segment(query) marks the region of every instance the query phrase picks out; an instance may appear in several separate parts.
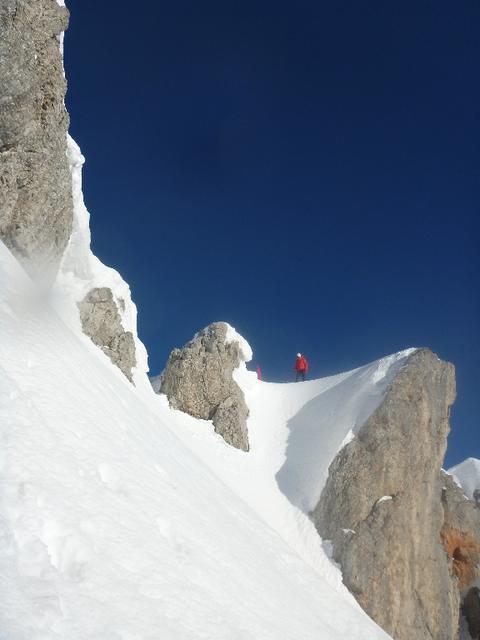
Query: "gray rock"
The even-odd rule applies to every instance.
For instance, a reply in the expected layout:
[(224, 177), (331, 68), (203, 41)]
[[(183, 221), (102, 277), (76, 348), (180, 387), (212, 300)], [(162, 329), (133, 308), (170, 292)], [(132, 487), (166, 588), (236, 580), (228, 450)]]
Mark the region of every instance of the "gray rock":
[(78, 305), (83, 332), (99, 347), (132, 383), (132, 368), (136, 366), (135, 345), (133, 334), (123, 328), (119, 311), (111, 290), (106, 287), (92, 289)]
[(226, 343), (227, 327), (225, 323), (218, 322), (210, 325), (195, 336), (193, 340), (180, 349), (173, 349), (161, 378), (159, 386), (160, 392), (167, 395), (171, 406), (195, 417), (213, 421), (215, 431), (221, 435), (227, 443), (245, 451), (249, 449), (247, 425), (248, 410), (243, 393), (231, 376), (242, 360), (239, 345), (235, 342)]
[(68, 26), (68, 11), (54, 0), (1, 0), (0, 5), (0, 73), (2, 80), (0, 99), (0, 238), (22, 262), (31, 274), (47, 273), (53, 278), (71, 233), (73, 216), (72, 185), (66, 154), (66, 137), (69, 121), (64, 102), (66, 87), (61, 53), (59, 49), (59, 34)]
[(216, 432), (220, 434), (227, 443), (237, 448), (245, 451), (249, 450), (247, 423), (249, 412), (244, 397), (243, 393), (235, 382), (232, 385), (231, 395), (219, 404), (212, 417), (213, 422)]
[[(463, 489), (456, 484), (452, 476), (443, 471), (441, 472), (442, 492), (442, 503), (444, 511), (444, 521), (442, 531), (442, 536), (446, 536), (449, 531), (459, 531), (465, 533), (470, 533), (477, 544), (480, 544), (480, 508), (464, 494)], [(469, 584), (465, 584), (464, 587), (469, 587)]]
[(465, 598), (462, 609), (464, 615), (467, 622), (469, 634), (472, 640), (476, 640), (480, 639), (480, 590), (476, 587), (472, 587), (468, 592)]
[(471, 638), (480, 638), (480, 608), (479, 591), (475, 583), (479, 576), (480, 552), (480, 510), (477, 504), (465, 496), (462, 489), (456, 484), (451, 476), (442, 471), (441, 476), (443, 485), (442, 490), (442, 503), (444, 510), (444, 521), (441, 533), (441, 538), (446, 551), (451, 572), (456, 576), (461, 602), (461, 611), (466, 620)]
[(440, 361), (431, 351), (423, 349), (413, 353), (390, 385), (381, 404), (358, 433), (357, 437), (340, 451), (330, 466), (328, 479), (312, 517), (321, 536), (332, 541), (334, 559), (341, 564), (344, 583), (369, 615), (396, 640), (452, 640), (457, 637), (460, 599), (458, 584), (440, 537), (444, 521), (442, 498), (443, 479), (440, 474), (449, 428), (449, 411), (455, 397), (455, 381), (453, 365)]

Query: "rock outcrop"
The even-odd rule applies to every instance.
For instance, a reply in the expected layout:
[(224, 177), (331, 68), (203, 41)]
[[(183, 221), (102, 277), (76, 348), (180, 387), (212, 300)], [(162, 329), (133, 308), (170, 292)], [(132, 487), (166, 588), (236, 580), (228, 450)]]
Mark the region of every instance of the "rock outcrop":
[(248, 410), (243, 393), (233, 378), (233, 371), (246, 359), (238, 341), (228, 341), (228, 324), (217, 322), (206, 327), (181, 349), (173, 349), (160, 381), (160, 392), (166, 395), (171, 406), (200, 419), (212, 420), (216, 432), (220, 434), (228, 444), (245, 451), (249, 449), (247, 425)]
[(110, 288), (105, 287), (92, 289), (78, 305), (83, 332), (99, 347), (132, 383), (132, 369), (136, 366), (135, 349), (135, 342), (132, 332), (127, 331), (123, 328), (119, 311)]
[(480, 511), (479, 506), (465, 495), (463, 490), (454, 481), (451, 475), (442, 472), (442, 503), (444, 510), (444, 521), (441, 533), (442, 542), (447, 554), (452, 573), (456, 576), (461, 602), (461, 610), (466, 620), (471, 638), (475, 640), (480, 638), (480, 610), (479, 589), (475, 586), (480, 574), (479, 568), (480, 560)]
[(71, 176), (66, 155), (69, 118), (64, 105), (66, 86), (59, 40), (68, 23), (68, 11), (54, 0), (3, 0), (0, 4), (0, 73), (2, 80), (0, 107), (0, 237), (32, 275), (48, 272), (53, 278), (71, 233), (73, 212)]
[(344, 582), (367, 613), (396, 640), (453, 640), (457, 638), (460, 600), (458, 581), (441, 540), (445, 519), (442, 492), (444, 481), (440, 474), (449, 430), (449, 411), (455, 397), (454, 366), (441, 360), (428, 349), (414, 351), (388, 388), (381, 404), (364, 425), (355, 438), (340, 451), (330, 466), (328, 479), (312, 517), (321, 537), (332, 541), (333, 557), (341, 565)]

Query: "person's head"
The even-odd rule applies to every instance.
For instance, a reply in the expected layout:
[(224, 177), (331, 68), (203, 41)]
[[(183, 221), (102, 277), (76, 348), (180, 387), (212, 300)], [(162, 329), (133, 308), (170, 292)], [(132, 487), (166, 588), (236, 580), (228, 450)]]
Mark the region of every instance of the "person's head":
[(302, 356), (302, 354), (301, 353), (297, 353), (297, 358), (303, 357)]

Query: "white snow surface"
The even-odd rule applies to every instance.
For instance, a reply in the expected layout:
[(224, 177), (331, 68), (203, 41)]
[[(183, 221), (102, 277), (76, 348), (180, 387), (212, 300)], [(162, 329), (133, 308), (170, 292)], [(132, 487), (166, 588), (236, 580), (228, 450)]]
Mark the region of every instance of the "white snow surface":
[(253, 354), (252, 350), (249, 344), (229, 323), (225, 323), (227, 326), (227, 332), (225, 342), (228, 343), (236, 342), (239, 346), (241, 356), (244, 362), (249, 362), (252, 360)]
[[(247, 454), (228, 446), (213, 430), (212, 425), (168, 408), (168, 400), (143, 386), (131, 386), (110, 361), (82, 335), (77, 323), (57, 312), (58, 305), (38, 294), (10, 252), (0, 243), (0, 419), (2, 424), (0, 454), (0, 638), (7, 640), (251, 640), (381, 640), (389, 637), (363, 612), (342, 584), (339, 569), (330, 561), (307, 514), (317, 503), (331, 460), (345, 441), (352, 438), (381, 400), (386, 388), (412, 351), (402, 352), (358, 369), (327, 378), (295, 384), (264, 383), (241, 366), (236, 374), (250, 407), (249, 430), (251, 449)], [(81, 285), (78, 268), (71, 277), (74, 288)], [(87, 256), (85, 267), (88, 281), (91, 262)]]
[(473, 499), (473, 493), (476, 489), (480, 489), (480, 460), (472, 457), (469, 457), (457, 465), (447, 470), (447, 473), (453, 477), (455, 481), (463, 490), (466, 496), (471, 500)]

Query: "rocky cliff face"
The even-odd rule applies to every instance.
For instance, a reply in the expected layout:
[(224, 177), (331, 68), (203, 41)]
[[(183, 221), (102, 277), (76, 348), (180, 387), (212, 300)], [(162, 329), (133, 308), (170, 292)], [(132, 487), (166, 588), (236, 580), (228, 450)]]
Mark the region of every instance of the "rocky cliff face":
[(90, 251), (89, 217), (84, 205), (81, 189), (81, 168), (84, 160), (77, 145), (67, 134), (69, 119), (64, 103), (66, 82), (63, 71), (62, 38), (68, 23), (68, 11), (55, 0), (1, 0), (0, 5), (0, 72), (2, 79), (0, 106), (0, 238), (21, 262), (30, 274), (59, 289), (61, 299), (70, 301), (70, 309), (65, 313), (67, 321), (73, 316), (78, 320), (79, 309), (83, 331), (110, 357), (131, 382), (136, 368), (137, 383), (149, 384), (144, 374), (147, 369), (146, 353), (136, 334), (136, 310), (130, 298), (129, 288), (117, 273), (103, 265)]
[(54, 276), (70, 236), (73, 216), (72, 182), (66, 154), (69, 118), (64, 105), (66, 83), (63, 73), (63, 61), (59, 43), (60, 34), (67, 28), (68, 12), (54, 0), (3, 0), (0, 4), (0, 73), (2, 80), (0, 107), (0, 237), (32, 275), (47, 272)]
[(440, 360), (428, 350), (418, 350), (411, 355), (388, 389), (381, 404), (364, 425), (356, 437), (340, 451), (330, 466), (328, 479), (312, 517), (321, 536), (333, 542), (333, 558), (341, 565), (344, 582), (368, 614), (396, 640), (453, 640), (457, 637), (460, 599), (458, 582), (442, 542), (441, 534), (445, 520), (442, 492), (444, 481), (440, 474), (449, 430), (449, 411), (455, 397), (454, 367)]
[(170, 356), (160, 382), (160, 392), (166, 394), (172, 407), (188, 413), (194, 417), (212, 421), (216, 432), (220, 434), (228, 444), (245, 451), (249, 449), (247, 426), (248, 409), (246, 405), (243, 393), (233, 378), (233, 371), (246, 359), (238, 342), (228, 340), (228, 327), (226, 323), (217, 322), (210, 325), (196, 335), (194, 339), (180, 349), (173, 350)]

